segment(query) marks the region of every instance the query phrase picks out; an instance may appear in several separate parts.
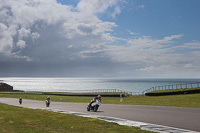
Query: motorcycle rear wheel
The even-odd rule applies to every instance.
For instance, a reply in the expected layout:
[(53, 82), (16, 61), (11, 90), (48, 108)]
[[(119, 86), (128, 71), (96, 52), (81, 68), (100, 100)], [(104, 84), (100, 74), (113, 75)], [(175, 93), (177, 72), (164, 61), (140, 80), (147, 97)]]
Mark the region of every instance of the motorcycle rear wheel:
[(96, 112), (98, 110), (98, 106), (95, 106), (94, 108), (94, 112)]

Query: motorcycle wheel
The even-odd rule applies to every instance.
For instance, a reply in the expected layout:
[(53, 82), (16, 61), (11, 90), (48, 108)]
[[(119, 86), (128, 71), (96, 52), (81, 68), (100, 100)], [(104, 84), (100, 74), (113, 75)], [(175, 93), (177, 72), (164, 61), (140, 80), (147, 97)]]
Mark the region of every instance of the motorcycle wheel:
[(88, 111), (90, 111), (90, 107), (88, 105), (87, 110)]
[(94, 108), (94, 112), (96, 112), (98, 110), (98, 106), (95, 106)]
[(46, 107), (49, 107), (49, 103), (46, 103)]

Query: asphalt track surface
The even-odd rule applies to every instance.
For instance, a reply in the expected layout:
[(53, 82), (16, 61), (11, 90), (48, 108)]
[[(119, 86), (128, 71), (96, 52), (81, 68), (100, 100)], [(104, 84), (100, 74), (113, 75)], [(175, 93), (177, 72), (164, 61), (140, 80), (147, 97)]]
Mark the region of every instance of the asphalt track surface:
[(194, 108), (172, 107), (155, 106), (133, 105), (126, 105), (106, 104), (102, 104), (97, 112), (91, 112), (93, 111), (88, 112), (86, 108), (87, 108), (87, 103), (77, 103), (57, 102), (53, 102), (52, 100), (50, 107), (46, 107), (44, 101), (30, 100), (24, 100), (23, 98), (23, 102), (22, 105), (19, 104), (18, 99), (12, 98), (0, 98), (0, 103), (5, 103), (11, 105), (23, 107), (41, 108), (42, 109), (46, 108), (51, 109), (65, 110), (68, 111), (79, 112), (92, 115), (108, 116), (113, 117), (136, 121), (167, 126), (172, 127), (183, 129), (200, 132), (200, 108)]

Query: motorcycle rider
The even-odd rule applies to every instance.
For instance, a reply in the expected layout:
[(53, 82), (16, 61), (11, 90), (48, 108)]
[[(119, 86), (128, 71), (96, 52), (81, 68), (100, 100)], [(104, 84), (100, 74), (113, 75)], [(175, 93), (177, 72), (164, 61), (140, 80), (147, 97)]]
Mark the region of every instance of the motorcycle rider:
[(90, 105), (96, 101), (96, 100), (100, 100), (101, 103), (101, 95), (97, 95), (99, 96), (94, 97), (90, 104), (88, 105), (92, 106)]
[(20, 96), (19, 101), (19, 103), (22, 104), (22, 98)]
[(49, 95), (46, 99), (46, 106), (49, 107), (51, 101)]
[(48, 96), (46, 100), (49, 102), (50, 102), (50, 97)]

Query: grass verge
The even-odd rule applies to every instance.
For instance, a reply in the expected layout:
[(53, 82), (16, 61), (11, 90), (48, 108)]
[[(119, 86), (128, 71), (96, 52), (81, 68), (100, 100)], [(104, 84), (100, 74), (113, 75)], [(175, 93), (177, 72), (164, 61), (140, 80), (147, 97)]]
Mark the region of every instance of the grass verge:
[(117, 133), (138, 132), (143, 133), (147, 133), (150, 131), (139, 130), (141, 129), (125, 126), (121, 126), (117, 124), (113, 123), (111, 123), (96, 119), (88, 118), (67, 114), (58, 113), (42, 110), (33, 109), (29, 109), (18, 107), (16, 107), (0, 103), (0, 132), (5, 133), (9, 132), (10, 133), (23, 133), (27, 132), (36, 133), (40, 132), (41, 133), (59, 133), (69, 133), (67, 132), (80, 133), (84, 132), (88, 133), (93, 132), (91, 133), (99, 132)]

